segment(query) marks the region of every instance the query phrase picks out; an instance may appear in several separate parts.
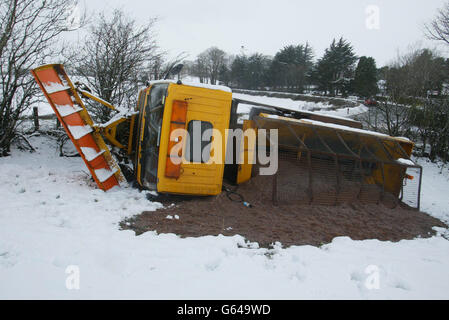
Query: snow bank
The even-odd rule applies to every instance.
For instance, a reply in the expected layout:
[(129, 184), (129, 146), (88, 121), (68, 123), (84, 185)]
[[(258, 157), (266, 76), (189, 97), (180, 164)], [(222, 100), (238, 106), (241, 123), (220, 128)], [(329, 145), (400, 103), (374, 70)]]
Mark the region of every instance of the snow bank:
[[(311, 299), (449, 299), (449, 242), (441, 236), (394, 243), (375, 240), (354, 241), (346, 237), (335, 238), (331, 243), (320, 247), (302, 246), (283, 249), (278, 246), (270, 250), (258, 248), (257, 244), (247, 244), (242, 237), (213, 236), (182, 239), (172, 234), (159, 235), (149, 232), (136, 237), (133, 231), (119, 231), (119, 221), (144, 211), (152, 211), (162, 205), (146, 200), (146, 193), (130, 188), (116, 188), (108, 192), (99, 191), (87, 172), (81, 158), (61, 158), (55, 141), (33, 136), (30, 140), (39, 150), (33, 154), (14, 150), (11, 157), (0, 158), (0, 192), (2, 199), (0, 210), (0, 298), (118, 299)], [(441, 175), (436, 165), (417, 159), (424, 167), (422, 208), (442, 219), (449, 220), (447, 191), (449, 184), (447, 169)], [(74, 265), (79, 271), (79, 289), (68, 290), (66, 283), (71, 271)], [(447, 230), (439, 229), (441, 234), (448, 236)]]
[(427, 212), (431, 215), (449, 224), (449, 199), (448, 195), (449, 185), (449, 167), (447, 164), (444, 168), (442, 163), (432, 163), (430, 160), (421, 158), (412, 158), (415, 162), (423, 167), (423, 177), (421, 191), (421, 210)]
[(53, 109), (52, 108), (46, 99), (35, 103), (24, 111), (22, 114), (24, 116), (29, 116), (33, 115), (33, 107), (37, 107), (39, 116), (46, 115), (53, 115), (54, 113)]
[[(314, 113), (347, 119), (356, 115), (366, 112), (369, 109), (365, 106), (359, 105), (355, 107), (334, 109), (336, 107), (330, 104), (319, 102), (319, 103), (296, 100), (293, 100), (289, 98), (281, 98), (262, 96), (256, 96), (248, 94), (233, 93), (234, 98), (262, 103), (297, 111), (313, 111)], [(239, 104), (238, 113), (248, 113), (253, 106), (243, 104)]]

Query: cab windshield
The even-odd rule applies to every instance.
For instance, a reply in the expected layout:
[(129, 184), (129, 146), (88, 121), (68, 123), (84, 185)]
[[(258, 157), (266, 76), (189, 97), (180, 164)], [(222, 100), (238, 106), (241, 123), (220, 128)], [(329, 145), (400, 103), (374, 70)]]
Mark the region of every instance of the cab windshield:
[(145, 123), (144, 134), (142, 143), (141, 164), (141, 182), (144, 187), (155, 190), (157, 186), (157, 173), (159, 149), (160, 139), (165, 102), (168, 86), (170, 84), (154, 84), (151, 88), (147, 98), (147, 103), (144, 111)]

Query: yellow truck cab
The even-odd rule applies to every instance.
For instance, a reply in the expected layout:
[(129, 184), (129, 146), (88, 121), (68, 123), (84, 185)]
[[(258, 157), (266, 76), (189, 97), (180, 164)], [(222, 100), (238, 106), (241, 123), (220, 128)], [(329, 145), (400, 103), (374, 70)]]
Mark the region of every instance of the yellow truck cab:
[[(137, 107), (140, 116), (135, 125), (135, 139), (136, 153), (134, 157), (134, 167), (137, 181), (141, 187), (160, 192), (183, 194), (208, 195), (218, 195), (222, 190), (222, 186), (225, 158), (225, 143), (221, 143), (226, 136), (226, 130), (229, 126), (232, 100), (232, 92), (228, 87), (199, 84), (187, 84), (180, 81), (164, 80), (151, 83), (149, 87), (140, 92)], [(194, 128), (200, 129), (202, 139), (194, 136)], [(176, 145), (183, 148), (172, 148)]]

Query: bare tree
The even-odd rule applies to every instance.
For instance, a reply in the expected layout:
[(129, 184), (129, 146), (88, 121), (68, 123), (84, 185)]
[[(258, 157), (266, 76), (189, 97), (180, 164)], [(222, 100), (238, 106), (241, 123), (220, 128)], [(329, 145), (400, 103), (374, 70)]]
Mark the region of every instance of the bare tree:
[(209, 68), (210, 74), (211, 84), (217, 84), (218, 78), (220, 71), (220, 70), (226, 63), (226, 53), (222, 50), (216, 47), (210, 47), (206, 52), (208, 57), (209, 63)]
[(216, 85), (219, 77), (220, 71), (226, 64), (227, 62), (227, 57), (226, 53), (222, 50), (216, 47), (212, 47), (207, 50), (207, 54), (209, 59), (209, 66), (211, 83)]
[(386, 132), (389, 136), (408, 136), (410, 127), (409, 122), (410, 108), (401, 104), (396, 101), (390, 101), (379, 102), (373, 111), (368, 111), (372, 114), (369, 114), (370, 117), (368, 125), (369, 128), (378, 131)]
[(150, 68), (148, 76), (148, 81), (154, 80), (158, 80), (163, 78), (165, 69), (165, 63), (164, 58), (161, 54), (160, 56), (156, 56), (151, 62), (150, 64)]
[(23, 112), (40, 97), (37, 86), (30, 73), (30, 69), (44, 63), (60, 59), (61, 48), (58, 44), (58, 40), (61, 33), (78, 28), (82, 22), (74, 20), (73, 12), (77, 4), (77, 0), (0, 0), (0, 156), (8, 154), (12, 139), (16, 136), (19, 119)]
[(418, 122), (411, 118), (418, 113), (416, 112), (412, 115), (413, 107), (417, 107), (422, 105), (425, 99), (437, 92), (441, 95), (443, 83), (447, 80), (447, 75), (444, 70), (445, 60), (429, 49), (411, 48), (409, 52), (398, 56), (394, 62), (383, 70), (383, 75), (386, 85), (386, 95), (382, 101), (380, 101), (376, 107), (370, 107), (366, 120), (369, 127), (376, 130), (384, 131), (390, 135), (407, 135), (410, 133), (412, 122)]
[[(154, 24), (157, 20), (151, 19), (146, 25), (137, 25), (136, 21), (128, 16), (121, 10), (115, 10), (110, 18), (101, 13), (90, 28), (90, 33), (78, 54), (78, 58), (73, 68), (76, 73), (83, 78), (87, 85), (96, 95), (118, 107), (130, 108), (135, 106), (139, 85), (145, 83), (152, 71), (158, 77), (161, 71), (162, 55), (158, 50), (154, 33)], [(111, 110), (93, 102), (89, 102), (88, 106), (97, 121), (106, 121), (110, 119)]]
[[(180, 64), (187, 58), (188, 54), (185, 52), (181, 52), (176, 56), (171, 59), (166, 61), (162, 68), (163, 72), (163, 76), (168, 79), (176, 75), (178, 75), (173, 72), (176, 68), (176, 66)], [(181, 72), (184, 66), (182, 63), (182, 67), (179, 73)]]
[(201, 83), (207, 83), (209, 78), (209, 73), (208, 58), (205, 52), (204, 52), (199, 55), (198, 56), (193, 65), (193, 74), (198, 77)]
[(430, 98), (424, 100), (422, 104), (411, 109), (411, 124), (416, 127), (417, 134), (422, 143), (421, 152), (421, 156), (428, 156), (431, 160), (435, 160), (439, 156), (446, 163), (449, 158), (449, 97), (444, 97), (440, 99)]
[(428, 24), (425, 24), (425, 32), (428, 38), (432, 40), (442, 41), (448, 45), (449, 45), (449, 2), (447, 2), (442, 8), (438, 10), (437, 16), (435, 17), (433, 21)]
[(208, 78), (211, 84), (217, 84), (220, 72), (227, 63), (227, 57), (226, 53), (222, 50), (216, 47), (212, 47), (199, 54), (194, 64), (194, 74), (200, 78), (200, 83), (206, 82)]

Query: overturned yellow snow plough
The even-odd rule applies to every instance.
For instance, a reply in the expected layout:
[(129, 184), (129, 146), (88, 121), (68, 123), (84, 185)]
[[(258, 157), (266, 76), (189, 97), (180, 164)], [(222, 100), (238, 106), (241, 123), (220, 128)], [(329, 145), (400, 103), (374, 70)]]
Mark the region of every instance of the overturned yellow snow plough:
[[(140, 92), (135, 110), (118, 113), (107, 124), (95, 125), (86, 110), (82, 97), (94, 100), (112, 109), (117, 108), (91, 94), (74, 86), (61, 65), (45, 65), (31, 71), (74, 145), (82, 157), (98, 186), (105, 191), (126, 181), (119, 164), (104, 139), (117, 148), (131, 160), (133, 177), (141, 187), (159, 192), (189, 195), (217, 195), (222, 191), (223, 179), (239, 184), (249, 181), (253, 177), (260, 174), (271, 176), (265, 188), (267, 197), (275, 203), (299, 202), (332, 205), (354, 201), (404, 203), (419, 210), (422, 168), (410, 159), (414, 144), (407, 139), (392, 137), (362, 129), (361, 123), (350, 119), (329, 116), (303, 111), (299, 111), (233, 98), (231, 90), (227, 87), (185, 83), (171, 80), (155, 81)], [(251, 107), (249, 115), (238, 113), (239, 104)]]

